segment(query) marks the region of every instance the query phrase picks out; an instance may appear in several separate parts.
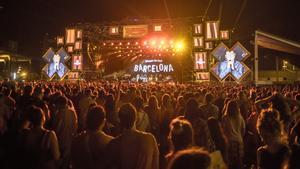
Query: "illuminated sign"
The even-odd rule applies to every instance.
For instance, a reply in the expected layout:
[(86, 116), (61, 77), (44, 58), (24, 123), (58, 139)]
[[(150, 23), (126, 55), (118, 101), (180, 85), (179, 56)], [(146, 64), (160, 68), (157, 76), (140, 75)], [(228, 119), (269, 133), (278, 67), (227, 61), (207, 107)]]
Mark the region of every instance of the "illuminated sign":
[(123, 37), (126, 38), (139, 38), (143, 37), (148, 34), (148, 25), (130, 25), (128, 26), (124, 26), (123, 29)]
[(196, 52), (194, 55), (194, 69), (197, 70), (206, 70), (207, 68), (207, 52)]
[(206, 40), (218, 40), (219, 38), (219, 22), (217, 21), (212, 21), (210, 22), (206, 22)]
[(65, 64), (66, 61), (70, 59), (70, 57), (64, 49), (62, 48), (55, 53), (53, 49), (51, 48), (49, 48), (47, 52), (44, 54), (43, 58), (48, 64), (44, 66), (43, 70), (49, 78), (53, 78), (56, 73), (58, 75), (60, 79), (64, 78), (64, 77), (69, 71), (68, 67)]
[(134, 65), (134, 72), (143, 73), (167, 73), (174, 72), (174, 68), (173, 68), (172, 64), (166, 64), (161, 60), (144, 60), (144, 62), (143, 63)]
[(211, 71), (219, 80), (223, 80), (227, 78), (228, 76), (232, 76), (234, 79), (238, 81), (242, 79), (250, 70), (243, 62), (246, 58), (250, 56), (250, 54), (238, 41), (230, 50), (225, 44), (221, 43), (218, 47), (213, 50), (212, 55), (219, 61), (212, 67)]

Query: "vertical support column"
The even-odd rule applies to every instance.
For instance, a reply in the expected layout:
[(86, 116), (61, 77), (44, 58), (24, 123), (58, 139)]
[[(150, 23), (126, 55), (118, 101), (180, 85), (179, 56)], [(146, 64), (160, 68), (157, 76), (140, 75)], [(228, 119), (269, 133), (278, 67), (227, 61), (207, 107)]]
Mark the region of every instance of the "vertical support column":
[(255, 32), (255, 42), (254, 53), (255, 51), (254, 60), (254, 81), (257, 86), (258, 80), (258, 51), (257, 36), (257, 32)]

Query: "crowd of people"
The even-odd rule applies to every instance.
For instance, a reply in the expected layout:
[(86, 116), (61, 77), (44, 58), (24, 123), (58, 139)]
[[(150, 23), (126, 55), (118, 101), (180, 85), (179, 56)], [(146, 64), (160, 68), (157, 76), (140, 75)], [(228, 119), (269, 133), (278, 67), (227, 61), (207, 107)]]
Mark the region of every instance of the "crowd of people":
[(236, 84), (219, 84), (209, 83), (193, 84), (159, 83), (138, 83), (111, 81), (75, 82), (27, 82), (19, 83), (5, 80), (0, 83), (0, 168), (7, 169), (284, 169), (299, 169), (300, 135), (300, 99), (299, 84), (287, 85), (260, 86)]

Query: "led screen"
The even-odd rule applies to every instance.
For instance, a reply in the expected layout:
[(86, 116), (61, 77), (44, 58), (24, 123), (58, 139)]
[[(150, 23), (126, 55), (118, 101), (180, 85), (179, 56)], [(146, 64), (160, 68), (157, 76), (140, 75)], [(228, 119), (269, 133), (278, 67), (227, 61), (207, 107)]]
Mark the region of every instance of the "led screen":
[(210, 79), (210, 75), (209, 72), (200, 72), (196, 73), (196, 80), (201, 80), (199, 81), (208, 80)]
[(201, 48), (205, 47), (204, 46), (204, 37), (195, 37), (193, 38), (194, 40), (194, 47)]
[(197, 70), (206, 70), (207, 68), (207, 53), (205, 52), (196, 52), (194, 55), (194, 69)]
[(224, 80), (227, 76), (231, 75), (234, 79), (239, 80), (247, 73), (251, 70), (242, 62), (251, 54), (239, 43), (237, 43), (230, 49), (225, 45), (222, 42), (212, 53), (212, 55), (216, 58), (218, 62), (212, 67), (212, 71), (220, 80)]
[(82, 48), (82, 41), (76, 41), (74, 47), (75, 50), (81, 50)]
[(205, 42), (205, 49), (208, 50), (212, 50), (213, 48), (213, 42)]
[(66, 43), (69, 44), (75, 43), (75, 36), (76, 30), (74, 29), (66, 29)]
[(194, 27), (194, 33), (197, 34), (202, 34), (202, 24), (195, 24)]
[(123, 37), (126, 38), (138, 38), (143, 37), (148, 34), (148, 25), (130, 25), (128, 26), (124, 26), (123, 29)]
[(72, 58), (72, 69), (75, 70), (82, 70), (82, 55), (73, 55)]
[(62, 48), (58, 51), (55, 53), (51, 47), (44, 55), (43, 57), (48, 63), (43, 69), (43, 70), (47, 75), (50, 79), (51, 78), (56, 74), (60, 77), (58, 78), (63, 78), (69, 71), (68, 67), (65, 64), (66, 61), (70, 58), (63, 48)]
[(209, 40), (217, 40), (219, 37), (219, 22), (217, 21), (213, 21), (209, 22), (206, 22), (206, 39)]
[(227, 30), (221, 30), (220, 33), (220, 39), (224, 40), (228, 40), (229, 38), (229, 31)]

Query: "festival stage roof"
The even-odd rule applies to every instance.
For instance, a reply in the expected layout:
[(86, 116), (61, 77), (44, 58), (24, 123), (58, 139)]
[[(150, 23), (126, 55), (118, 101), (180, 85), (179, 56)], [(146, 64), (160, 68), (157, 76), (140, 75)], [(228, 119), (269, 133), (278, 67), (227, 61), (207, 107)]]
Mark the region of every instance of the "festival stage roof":
[(266, 32), (260, 31), (256, 31), (256, 39), (257, 45), (258, 45), (265, 48), (287, 53), (295, 55), (300, 55), (300, 43), (285, 39), (280, 37)]

